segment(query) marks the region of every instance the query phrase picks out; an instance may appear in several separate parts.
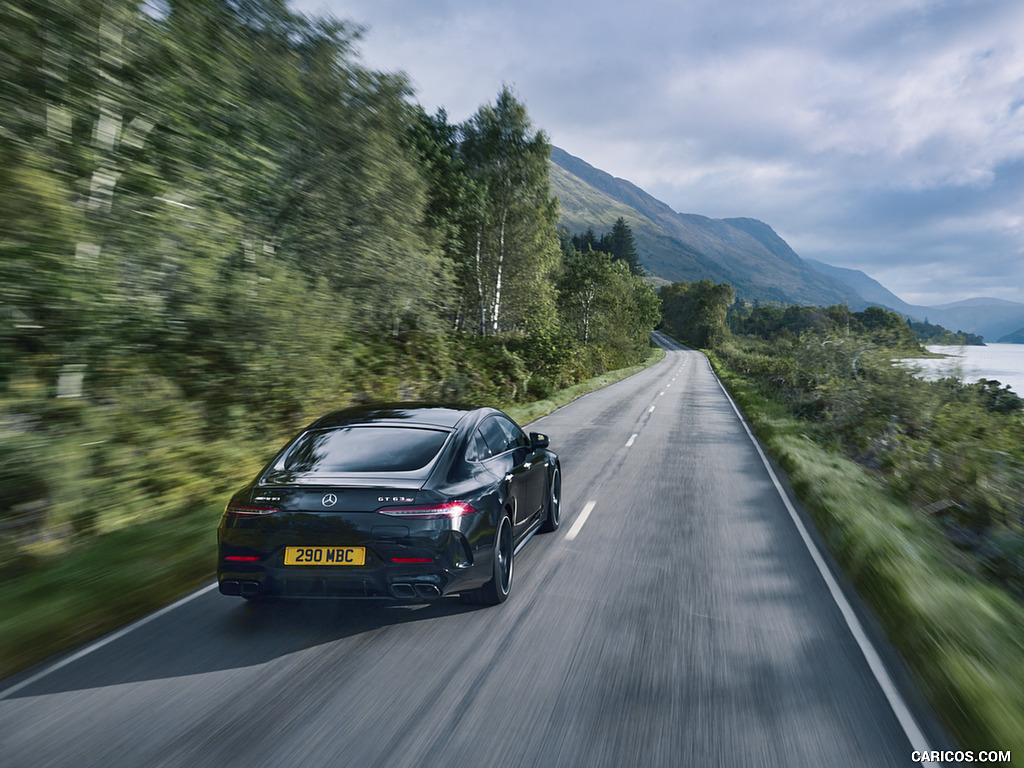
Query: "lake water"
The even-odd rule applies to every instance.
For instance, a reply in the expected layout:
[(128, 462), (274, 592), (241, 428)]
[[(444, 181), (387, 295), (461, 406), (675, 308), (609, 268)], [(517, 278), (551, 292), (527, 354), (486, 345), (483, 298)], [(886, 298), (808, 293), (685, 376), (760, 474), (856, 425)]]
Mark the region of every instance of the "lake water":
[(911, 366), (919, 366), (927, 378), (937, 378), (951, 375), (959, 377), (968, 382), (973, 382), (982, 378), (999, 381), (1003, 385), (1009, 385), (1015, 394), (1024, 396), (1024, 344), (991, 343), (984, 346), (927, 346), (929, 351), (952, 356), (940, 359), (912, 359), (902, 361)]

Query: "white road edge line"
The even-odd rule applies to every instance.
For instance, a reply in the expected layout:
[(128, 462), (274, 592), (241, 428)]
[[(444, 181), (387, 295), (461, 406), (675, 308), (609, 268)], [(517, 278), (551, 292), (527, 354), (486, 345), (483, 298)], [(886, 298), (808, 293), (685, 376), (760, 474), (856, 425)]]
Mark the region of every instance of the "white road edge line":
[(16, 693), (52, 673), (123, 637), (133, 631), (170, 612), (204, 594), (218, 587), (218, 582), (214, 582), (182, 598), (93, 643), (44, 669), (23, 681), (0, 692), (0, 701)]
[(578, 535), (596, 505), (596, 501), (590, 500), (585, 505), (569, 530), (566, 534), (565, 539), (569, 541), (574, 540)]
[[(905, 701), (897, 689), (881, 658), (868, 637), (845, 595), (833, 576), (817, 547), (811, 538), (760, 445), (735, 402), (720, 380), (716, 376), (716, 380), (727, 398), (761, 459), (778, 493), (844, 618), (868, 665), (899, 722), (912, 749), (930, 752), (925, 736)], [(932, 762), (925, 762), (920, 765), (935, 766), (941, 764)]]
[(638, 433), (633, 433), (624, 446), (627, 448), (631, 447), (634, 443), (637, 437), (638, 437)]

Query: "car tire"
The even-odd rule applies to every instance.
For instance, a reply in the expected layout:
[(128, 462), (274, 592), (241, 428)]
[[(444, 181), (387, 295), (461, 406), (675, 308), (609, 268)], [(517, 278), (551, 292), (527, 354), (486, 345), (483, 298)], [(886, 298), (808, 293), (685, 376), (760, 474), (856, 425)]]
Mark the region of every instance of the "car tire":
[(499, 522), (495, 535), (492, 578), (480, 588), (467, 595), (468, 602), (479, 605), (496, 605), (504, 602), (510, 594), (514, 570), (514, 542), (511, 519), (508, 515), (504, 515)]
[(546, 515), (544, 523), (540, 526), (540, 533), (546, 533), (553, 532), (557, 530), (560, 524), (561, 500), (561, 482), (560, 467), (556, 464), (550, 479)]

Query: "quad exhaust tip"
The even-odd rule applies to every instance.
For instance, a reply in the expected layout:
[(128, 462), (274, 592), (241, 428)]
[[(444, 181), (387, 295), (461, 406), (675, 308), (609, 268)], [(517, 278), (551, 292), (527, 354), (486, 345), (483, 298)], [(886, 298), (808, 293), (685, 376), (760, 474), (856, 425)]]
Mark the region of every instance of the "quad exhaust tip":
[(260, 594), (261, 591), (259, 582), (246, 580), (236, 580), (233, 579), (220, 582), (219, 586), (219, 590), (222, 594), (229, 595), (247, 597), (254, 597)]
[(258, 582), (252, 581), (242, 581), (240, 584), (240, 595), (244, 597), (256, 597), (260, 592), (260, 586)]
[(419, 583), (415, 585), (415, 590), (418, 597), (422, 598), (431, 599), (440, 597), (441, 593), (439, 588), (433, 584)]
[(428, 583), (393, 583), (390, 588), (393, 596), (400, 599), (412, 599), (416, 598), (425, 599), (435, 599), (441, 597), (441, 592), (438, 586)]

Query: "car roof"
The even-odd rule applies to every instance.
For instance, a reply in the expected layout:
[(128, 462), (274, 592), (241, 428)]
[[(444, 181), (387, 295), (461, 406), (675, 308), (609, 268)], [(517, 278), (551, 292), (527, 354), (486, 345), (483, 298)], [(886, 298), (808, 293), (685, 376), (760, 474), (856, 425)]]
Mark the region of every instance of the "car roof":
[(480, 411), (491, 411), (495, 409), (457, 405), (430, 403), (384, 403), (355, 406), (337, 410), (322, 417), (309, 425), (308, 429), (319, 429), (366, 424), (414, 426), (421, 427), (440, 427), (452, 430), (469, 413)]

